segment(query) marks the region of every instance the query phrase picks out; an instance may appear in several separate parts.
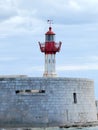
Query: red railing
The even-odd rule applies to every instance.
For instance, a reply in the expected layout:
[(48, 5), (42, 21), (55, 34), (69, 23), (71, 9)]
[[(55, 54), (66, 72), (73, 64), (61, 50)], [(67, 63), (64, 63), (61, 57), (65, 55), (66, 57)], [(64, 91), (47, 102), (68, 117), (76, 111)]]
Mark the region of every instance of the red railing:
[(41, 52), (43, 52), (47, 54), (55, 54), (55, 53), (60, 51), (61, 45), (63, 43), (59, 42), (59, 43), (52, 42), (40, 43), (39, 41), (39, 44)]

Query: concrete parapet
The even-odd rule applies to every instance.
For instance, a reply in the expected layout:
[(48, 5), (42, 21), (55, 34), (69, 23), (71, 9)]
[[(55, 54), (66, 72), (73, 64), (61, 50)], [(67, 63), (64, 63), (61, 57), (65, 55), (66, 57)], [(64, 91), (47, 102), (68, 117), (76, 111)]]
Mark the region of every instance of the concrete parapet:
[(88, 79), (74, 78), (43, 78), (33, 77), (35, 78), (29, 77), (11, 77), (9, 78), (4, 77), (0, 78), (0, 127), (4, 127), (2, 126), (9, 127), (38, 127), (59, 126), (64, 126), (69, 124), (70, 126), (75, 123), (79, 123), (94, 122), (97, 120), (97, 114), (95, 104), (94, 89), (94, 85), (93, 81)]

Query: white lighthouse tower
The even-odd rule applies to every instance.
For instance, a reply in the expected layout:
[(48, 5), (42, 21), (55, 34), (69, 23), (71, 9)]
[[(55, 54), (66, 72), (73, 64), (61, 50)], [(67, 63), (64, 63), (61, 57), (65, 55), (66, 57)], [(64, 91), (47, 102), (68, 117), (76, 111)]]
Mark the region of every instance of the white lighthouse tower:
[(41, 52), (45, 53), (45, 68), (43, 76), (46, 77), (56, 77), (57, 76), (56, 73), (55, 66), (56, 62), (55, 58), (56, 52), (59, 52), (61, 47), (62, 42), (61, 44), (61, 42), (57, 43), (55, 41), (55, 34), (52, 30), (51, 24), (51, 20), (48, 20), (49, 24), (50, 24), (48, 32), (45, 33), (45, 43), (40, 43), (39, 41), (39, 44)]

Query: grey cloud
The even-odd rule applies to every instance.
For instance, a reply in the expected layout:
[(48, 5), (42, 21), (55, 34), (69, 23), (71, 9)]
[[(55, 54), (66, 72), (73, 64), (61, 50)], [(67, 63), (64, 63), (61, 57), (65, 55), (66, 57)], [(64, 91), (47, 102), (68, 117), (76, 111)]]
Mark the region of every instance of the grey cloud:
[[(62, 24), (78, 24), (93, 23), (98, 22), (97, 15), (98, 15), (98, 11), (97, 6), (98, 8), (98, 4), (97, 0), (93, 1), (93, 2), (90, 0), (65, 0), (67, 1), (63, 0), (55, 0), (57, 1), (49, 0), (44, 0), (38, 1), (40, 0), (33, 1), (35, 0), (29, 0), (29, 2), (27, 1), (21, 0), (20, 4), (18, 6), (20, 10), (20, 13), (24, 10), (28, 12), (29, 9), (29, 13), (32, 14), (31, 17), (32, 16), (33, 16), (37, 18), (39, 18), (43, 20), (45, 20), (49, 18), (51, 18), (55, 21), (57, 21), (57, 23)], [(33, 15), (32, 13), (35, 9), (35, 15), (33, 12)]]
[[(49, 18), (54, 19), (52, 20), (57, 21), (57, 24), (78, 24), (93, 23), (98, 22), (98, 17), (97, 19), (98, 12), (98, 8), (97, 10), (98, 4), (98, 2), (96, 0), (92, 2), (91, 0), (87, 1), (89, 0), (65, 0), (67, 1), (63, 0), (43, 0), (28, 0), (30, 1), (22, 0), (11, 0), (8, 2), (5, 0), (5, 6), (4, 7), (4, 2), (2, 8), (0, 8), (0, 20), (4, 20), (17, 15), (23, 17), (28, 17), (28, 16), (32, 19), (39, 19), (44, 21)], [(7, 4), (9, 5), (6, 6), (6, 4)]]
[(1, 0), (0, 3), (0, 21), (3, 21), (8, 19), (12, 17), (17, 15), (17, 11), (15, 7), (14, 9), (14, 7), (11, 3), (11, 1), (3, 0)]
[(0, 20), (1, 22), (7, 20), (16, 15), (18, 14), (14, 11), (15, 12), (10, 11), (0, 10)]

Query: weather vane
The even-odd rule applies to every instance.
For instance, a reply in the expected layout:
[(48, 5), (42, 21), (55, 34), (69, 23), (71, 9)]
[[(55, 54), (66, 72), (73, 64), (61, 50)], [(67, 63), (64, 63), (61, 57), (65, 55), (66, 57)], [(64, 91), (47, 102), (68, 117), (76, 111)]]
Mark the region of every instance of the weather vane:
[(53, 25), (53, 20), (47, 20), (47, 22), (50, 26), (50, 28), (52, 23)]

